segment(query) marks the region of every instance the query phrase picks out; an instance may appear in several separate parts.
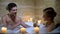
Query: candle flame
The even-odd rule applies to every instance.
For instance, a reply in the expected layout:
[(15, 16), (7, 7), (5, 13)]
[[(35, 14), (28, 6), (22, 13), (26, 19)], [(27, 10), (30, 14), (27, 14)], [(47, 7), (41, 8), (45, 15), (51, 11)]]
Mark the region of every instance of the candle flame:
[(41, 23), (41, 20), (38, 20), (38, 23)]

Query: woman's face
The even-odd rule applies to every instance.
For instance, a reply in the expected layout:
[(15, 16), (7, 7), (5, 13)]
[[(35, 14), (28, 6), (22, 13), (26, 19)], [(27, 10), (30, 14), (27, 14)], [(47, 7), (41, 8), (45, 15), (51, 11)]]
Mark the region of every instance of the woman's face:
[(50, 18), (48, 17), (47, 16), (47, 15), (44, 11), (43, 13), (43, 17), (44, 21), (46, 21)]

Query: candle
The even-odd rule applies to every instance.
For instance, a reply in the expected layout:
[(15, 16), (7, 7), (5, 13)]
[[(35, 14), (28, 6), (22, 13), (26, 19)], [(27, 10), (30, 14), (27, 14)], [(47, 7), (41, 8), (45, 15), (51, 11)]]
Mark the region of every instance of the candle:
[(39, 34), (39, 27), (35, 27), (34, 30), (36, 34)]
[(38, 20), (39, 25), (41, 22), (41, 20)]
[(2, 27), (1, 29), (2, 33), (7, 33), (7, 28), (6, 27)]
[(22, 34), (25, 34), (26, 32), (26, 28), (21, 28), (20, 30)]
[(30, 18), (31, 23), (33, 19), (34, 18)]
[(27, 21), (30, 22), (30, 20)]
[(32, 19), (34, 18), (30, 18), (29, 17), (28, 22), (32, 22)]
[(40, 26), (41, 22), (41, 20), (38, 20), (38, 21), (37, 25)]

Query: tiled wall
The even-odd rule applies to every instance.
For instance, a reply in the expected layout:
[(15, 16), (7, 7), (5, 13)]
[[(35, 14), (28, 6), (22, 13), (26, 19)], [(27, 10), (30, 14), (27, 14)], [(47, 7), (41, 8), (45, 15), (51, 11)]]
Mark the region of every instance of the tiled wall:
[(17, 15), (24, 18), (24, 17), (28, 16), (29, 17), (34, 17), (34, 0), (0, 0), (0, 17), (1, 17), (9, 12), (6, 10), (6, 8), (7, 4), (12, 2), (17, 4), (18, 8), (18, 9), (17, 13), (18, 11)]
[(43, 9), (45, 9), (47, 7), (53, 7), (56, 11), (58, 14), (55, 20), (55, 21), (60, 22), (59, 19), (60, 21), (59, 17), (60, 15), (60, 11), (59, 13), (60, 9), (59, 11), (60, 5), (59, 6), (60, 0), (0, 0), (0, 17), (8, 13), (9, 12), (5, 9), (8, 3), (13, 2), (17, 4), (18, 6), (18, 12), (17, 10), (18, 14), (17, 15), (21, 17), (29, 16), (30, 17), (36, 17), (37, 19), (41, 19), (43, 13)]
[(57, 14), (56, 19), (57, 22), (60, 23), (60, 0), (55, 0), (55, 6)]

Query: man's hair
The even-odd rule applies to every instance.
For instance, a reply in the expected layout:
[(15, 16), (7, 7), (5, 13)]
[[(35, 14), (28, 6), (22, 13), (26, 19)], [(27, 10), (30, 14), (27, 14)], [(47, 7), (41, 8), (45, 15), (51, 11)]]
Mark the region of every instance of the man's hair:
[(43, 12), (45, 12), (48, 17), (51, 17), (52, 21), (57, 14), (53, 8), (51, 7), (49, 7), (43, 10)]
[(14, 3), (9, 3), (7, 7), (6, 8), (9, 12), (13, 7), (17, 7), (18, 6)]

